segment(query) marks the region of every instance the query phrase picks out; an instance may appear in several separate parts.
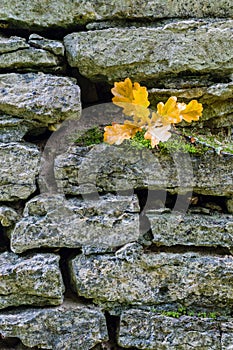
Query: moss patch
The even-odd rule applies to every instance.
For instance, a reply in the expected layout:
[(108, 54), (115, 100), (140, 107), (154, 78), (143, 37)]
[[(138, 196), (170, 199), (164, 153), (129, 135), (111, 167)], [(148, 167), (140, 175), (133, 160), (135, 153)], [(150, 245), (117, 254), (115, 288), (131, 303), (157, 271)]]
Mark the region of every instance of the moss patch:
[[(188, 132), (184, 129), (174, 129), (172, 137), (168, 141), (164, 142), (160, 142), (157, 147), (153, 149), (153, 152), (160, 152), (166, 154), (177, 152), (187, 153), (195, 155), (202, 155), (210, 149), (214, 150), (218, 153), (224, 152), (228, 153), (233, 154), (233, 142), (222, 132), (216, 135), (211, 134), (210, 132), (205, 130), (205, 133), (198, 132), (194, 129)], [(76, 145), (83, 146), (89, 146), (97, 144), (103, 143), (104, 128), (99, 127), (95, 127), (85, 132), (82, 136), (78, 138), (74, 141)], [(137, 132), (133, 138), (129, 140), (125, 140), (124, 143), (139, 149), (147, 148), (152, 149), (151, 145), (150, 140), (145, 140), (144, 137), (145, 131)]]
[(102, 143), (103, 141), (104, 130), (103, 129), (99, 127), (94, 127), (96, 128), (90, 129), (84, 133), (81, 137), (77, 138), (74, 142), (76, 142), (74, 143), (80, 146), (88, 146)]
[(155, 309), (151, 310), (154, 312), (168, 317), (178, 318), (185, 315), (188, 316), (192, 317), (209, 318), (215, 319), (219, 316), (220, 316), (218, 312), (202, 312), (188, 311), (186, 308), (182, 307), (176, 310), (168, 311), (164, 311), (160, 312)]

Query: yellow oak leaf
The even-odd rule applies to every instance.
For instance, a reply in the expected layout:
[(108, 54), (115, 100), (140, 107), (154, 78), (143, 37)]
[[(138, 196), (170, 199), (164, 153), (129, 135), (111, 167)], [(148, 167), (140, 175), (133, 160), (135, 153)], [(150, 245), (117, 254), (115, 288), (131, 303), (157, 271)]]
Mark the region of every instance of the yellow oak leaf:
[(171, 134), (169, 131), (171, 127), (170, 123), (166, 125), (160, 127), (154, 126), (148, 128), (144, 136), (144, 138), (150, 140), (151, 142), (151, 147), (153, 148), (157, 145), (158, 145), (160, 141), (164, 142), (168, 140), (171, 136)]
[(150, 103), (148, 100), (148, 93), (146, 87), (141, 87), (139, 83), (135, 82), (133, 85), (132, 81), (128, 78), (127, 78), (122, 82), (115, 82), (114, 84), (114, 88), (111, 89), (111, 91), (114, 96), (112, 100), (115, 104), (120, 105), (117, 103), (121, 102), (130, 103), (146, 107), (148, 107)]
[(123, 124), (112, 123), (112, 125), (110, 126), (106, 126), (104, 129), (104, 142), (105, 142), (112, 145), (113, 144), (120, 145), (125, 139), (129, 139), (133, 137), (139, 131), (142, 129), (132, 124), (128, 124), (128, 123), (121, 125)]
[(150, 102), (148, 100), (148, 93), (146, 87), (141, 87), (139, 83), (135, 82), (133, 88), (133, 98), (134, 96), (133, 102), (134, 104), (139, 105), (144, 107), (148, 107), (150, 104)]
[(111, 91), (114, 96), (112, 100), (113, 102), (117, 104), (117, 102), (123, 102), (132, 103), (133, 99), (134, 99), (133, 92), (133, 86), (132, 81), (128, 78), (127, 78), (123, 81), (125, 82), (115, 82), (114, 84), (114, 88), (111, 89)]
[(159, 102), (157, 105), (157, 113), (161, 116), (163, 123), (164, 124), (177, 123), (181, 122), (182, 118), (180, 114), (180, 110), (177, 103), (177, 98), (174, 96), (173, 96), (169, 98), (165, 104), (163, 102)]
[(187, 106), (186, 104), (184, 109), (184, 106), (180, 108), (181, 110), (181, 116), (185, 121), (190, 122), (199, 120), (200, 116), (202, 115), (203, 107), (201, 103), (197, 103), (199, 102), (197, 100), (193, 100), (189, 102)]

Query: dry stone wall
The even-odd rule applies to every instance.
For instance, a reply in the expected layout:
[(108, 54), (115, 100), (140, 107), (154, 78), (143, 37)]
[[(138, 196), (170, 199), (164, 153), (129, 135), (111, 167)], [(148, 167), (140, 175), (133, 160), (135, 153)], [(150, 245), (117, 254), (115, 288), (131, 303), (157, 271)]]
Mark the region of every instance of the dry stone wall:
[(230, 0), (195, 1), (189, 0), (111, 1), (53, 0), (31, 1), (1, 0), (0, 13), (0, 307), (0, 349), (105, 350), (131, 349), (158, 350), (231, 350), (233, 346), (233, 153), (209, 149), (201, 154), (188, 155), (179, 152), (155, 153), (147, 149), (138, 150), (131, 146), (115, 148), (106, 144), (81, 145), (73, 142), (73, 135), (82, 135), (84, 125), (86, 130), (96, 125), (110, 124), (116, 114), (110, 105), (110, 88), (114, 82), (129, 77), (147, 87), (152, 108), (174, 94), (185, 103), (195, 98), (204, 105), (203, 117), (195, 127), (203, 134), (224, 132), (232, 144), (233, 90), (233, 8)]

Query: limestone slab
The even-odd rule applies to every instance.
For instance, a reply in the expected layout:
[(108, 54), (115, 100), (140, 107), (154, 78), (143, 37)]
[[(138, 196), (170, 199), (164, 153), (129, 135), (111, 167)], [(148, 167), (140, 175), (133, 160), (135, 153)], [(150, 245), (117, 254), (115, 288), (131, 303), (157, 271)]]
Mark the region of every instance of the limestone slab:
[(63, 297), (64, 287), (60, 270), (59, 269), (59, 256), (52, 254), (33, 254), (21, 257), (11, 252), (5, 252), (0, 254), (0, 273), (1, 277), (0, 294), (0, 308), (2, 309), (10, 306), (31, 305), (43, 306), (46, 305), (58, 305), (62, 303)]
[(25, 38), (23, 38), (15, 36), (7, 37), (0, 34), (0, 54), (7, 53), (5, 52), (10, 52), (24, 49), (29, 48), (29, 44), (27, 43)]
[(158, 315), (153, 312), (149, 312), (135, 309), (123, 312), (121, 316), (120, 327), (118, 339), (118, 344), (123, 347), (136, 347), (137, 349), (154, 350), (174, 350), (178, 348), (186, 350), (196, 349), (211, 350), (218, 350), (222, 349), (221, 344), (221, 337), (219, 324), (220, 323), (210, 318), (203, 318), (183, 316), (178, 319), (161, 315)]
[(138, 239), (139, 235), (139, 205), (136, 197), (105, 195), (96, 200), (85, 200), (76, 198), (67, 200), (61, 195), (52, 195), (48, 194), (39, 196), (34, 198), (27, 203), (22, 220), (17, 223), (11, 235), (11, 248), (14, 252), (21, 253), (29, 249), (45, 247), (61, 247), (76, 248), (84, 246), (105, 247), (115, 247)]
[(142, 27), (138, 28), (113, 28), (68, 34), (64, 39), (69, 64), (73, 67), (77, 67), (82, 75), (94, 81), (107, 81), (111, 83), (130, 77), (132, 79), (141, 82), (151, 81), (166, 76), (191, 73), (199, 75), (202, 74), (214, 74), (230, 76), (233, 68), (232, 31), (232, 20), (195, 20), (191, 20), (179, 21), (163, 24), (153, 28)]
[(2, 0), (0, 19), (11, 28), (16, 28), (35, 29), (39, 30), (46, 29), (50, 27), (54, 28), (58, 27), (63, 28), (68, 28), (83, 24), (97, 20), (99, 21), (111, 19), (142, 19), (151, 20), (159, 18), (180, 17), (232, 17), (232, 13), (231, 0), (214, 0), (210, 2), (207, 0), (203, 1), (199, 0), (196, 1), (174, 0), (171, 7), (169, 0), (153, 0), (139, 3), (132, 0), (124, 1), (119, 0), (115, 1), (113, 0), (106, 2), (98, 2), (94, 0), (82, 1), (78, 0), (72, 1), (66, 0), (57, 2), (56, 0), (42, 1), (32, 2), (28, 0), (22, 3), (15, 0), (10, 2), (6, 0)]
[(185, 253), (181, 254), (169, 253), (148, 253), (132, 252), (132, 245), (125, 245), (120, 251), (113, 254), (87, 256), (81, 255), (77, 256), (70, 261), (70, 271), (72, 284), (75, 291), (82, 296), (93, 299), (96, 303), (105, 305), (110, 308), (121, 305), (125, 306), (134, 305), (161, 305), (166, 304), (182, 306), (194, 308), (199, 307), (218, 309), (222, 307), (226, 308), (232, 304), (233, 296), (232, 290), (233, 284), (233, 260), (232, 256), (222, 256), (204, 255), (196, 253)]
[(104, 314), (95, 306), (89, 307), (67, 300), (61, 306), (46, 308), (28, 308), (0, 313), (0, 332), (5, 337), (16, 337), (20, 339), (24, 345), (31, 348), (35, 346), (42, 349), (63, 350), (75, 350), (80, 349), (85, 350), (89, 350), (97, 344), (108, 339), (107, 330)]
[(46, 50), (58, 56), (64, 56), (64, 45), (60, 41), (48, 39), (41, 36), (37, 34), (32, 34), (29, 36), (29, 40), (28, 43), (33, 47), (34, 47)]
[(39, 171), (39, 166), (40, 152), (36, 146), (28, 143), (23, 143), (12, 142), (8, 143), (0, 143), (0, 161), (1, 165), (0, 180), (0, 201), (12, 201), (22, 199), (27, 199), (36, 189), (36, 177)]
[(0, 112), (10, 115), (17, 116), (29, 120), (40, 121), (41, 125), (46, 125), (58, 122), (70, 117), (79, 118), (81, 110), (80, 97), (80, 90), (74, 79), (66, 77), (62, 77), (39, 73), (28, 73), (24, 74), (10, 73), (8, 74), (0, 74)]
[(2, 53), (0, 56), (0, 67), (1, 71), (8, 70), (18, 70), (23, 71), (21, 70), (28, 71), (41, 71), (45, 70), (47, 72), (59, 72), (63, 63), (58, 57), (47, 51), (42, 49), (38, 49), (31, 47), (21, 50), (10, 52)]
[(159, 215), (150, 210), (147, 214), (151, 226), (153, 237), (153, 242), (158, 246), (162, 245), (167, 246), (177, 245), (196, 246), (204, 246), (213, 247), (220, 246), (229, 248), (233, 248), (233, 215), (216, 215), (186, 214), (172, 213), (174, 214), (163, 214)]
[(33, 123), (24, 123), (26, 122), (22, 119), (7, 115), (0, 115), (0, 142), (4, 143), (8, 142), (21, 141), (22, 139), (30, 128), (30, 124), (32, 128)]
[(233, 176), (232, 172), (233, 164), (233, 155), (217, 155), (210, 151), (200, 156), (193, 156), (179, 151), (168, 154), (163, 154), (159, 152), (153, 152), (148, 149), (139, 150), (127, 144), (122, 144), (122, 147), (103, 144), (88, 147), (70, 146), (67, 151), (55, 158), (54, 169), (56, 183), (59, 189), (67, 194), (81, 194), (90, 193), (94, 191), (102, 192), (109, 191), (122, 191), (136, 188), (139, 189), (146, 188), (152, 190), (159, 190), (163, 189), (173, 193), (177, 193), (184, 194), (190, 191), (206, 195), (227, 196), (231, 196), (233, 192)]

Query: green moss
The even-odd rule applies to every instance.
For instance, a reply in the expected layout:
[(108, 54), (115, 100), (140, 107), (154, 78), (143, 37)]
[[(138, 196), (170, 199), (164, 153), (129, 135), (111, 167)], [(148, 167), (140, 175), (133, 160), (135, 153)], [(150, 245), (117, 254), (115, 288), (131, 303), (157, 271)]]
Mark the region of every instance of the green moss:
[(103, 129), (99, 127), (94, 127), (96, 128), (90, 129), (87, 131), (80, 137), (74, 141), (77, 145), (82, 146), (88, 146), (102, 143), (103, 141), (103, 137), (104, 131)]
[(202, 312), (188, 311), (186, 308), (183, 307), (179, 308), (177, 309), (179, 310), (165, 311), (160, 312), (155, 309), (151, 310), (157, 314), (163, 315), (164, 316), (176, 318), (180, 318), (182, 316), (187, 315), (185, 316), (204, 318), (209, 318), (216, 319), (219, 315), (219, 313), (215, 312)]
[(145, 130), (141, 132), (137, 132), (135, 136), (131, 139), (129, 141), (132, 146), (138, 149), (149, 148), (147, 149), (152, 149), (150, 140), (147, 140), (144, 138)]
[(187, 137), (192, 137), (197, 139), (200, 143), (208, 145), (217, 151), (225, 152), (228, 153), (233, 154), (233, 141), (231, 135), (227, 135), (226, 130), (223, 129), (216, 134), (212, 134), (210, 130), (206, 129), (205, 128), (204, 133), (201, 133), (200, 130), (196, 130), (194, 127), (191, 131), (188, 131), (184, 129), (183, 128), (182, 133)]
[[(184, 129), (178, 129), (178, 131), (176, 130), (168, 141), (164, 142), (160, 142), (157, 147), (153, 149), (153, 152), (160, 152), (164, 154), (169, 154), (174, 152), (178, 152), (187, 153), (195, 155), (202, 155), (210, 149), (214, 149), (217, 153), (220, 152), (225, 152), (233, 154), (233, 142), (229, 142), (229, 138), (222, 134), (214, 135), (207, 131), (205, 134), (201, 134), (192, 129), (189, 133)], [(87, 131), (80, 137), (75, 140), (75, 143), (81, 146), (88, 146), (103, 143), (103, 138), (104, 132), (103, 128), (96, 127)], [(129, 140), (125, 140), (124, 143), (139, 149), (147, 148), (152, 149), (150, 141), (144, 138), (145, 130), (141, 132), (137, 132), (133, 138)], [(191, 137), (193, 139), (192, 142), (190, 141)], [(197, 140), (195, 143), (195, 139)]]
[(175, 135), (170, 139), (166, 142), (160, 142), (159, 145), (159, 151), (163, 153), (169, 153), (178, 152), (187, 153), (195, 155), (201, 155), (205, 153), (208, 149), (207, 147), (199, 145), (195, 145), (188, 141), (182, 136), (179, 136)]

